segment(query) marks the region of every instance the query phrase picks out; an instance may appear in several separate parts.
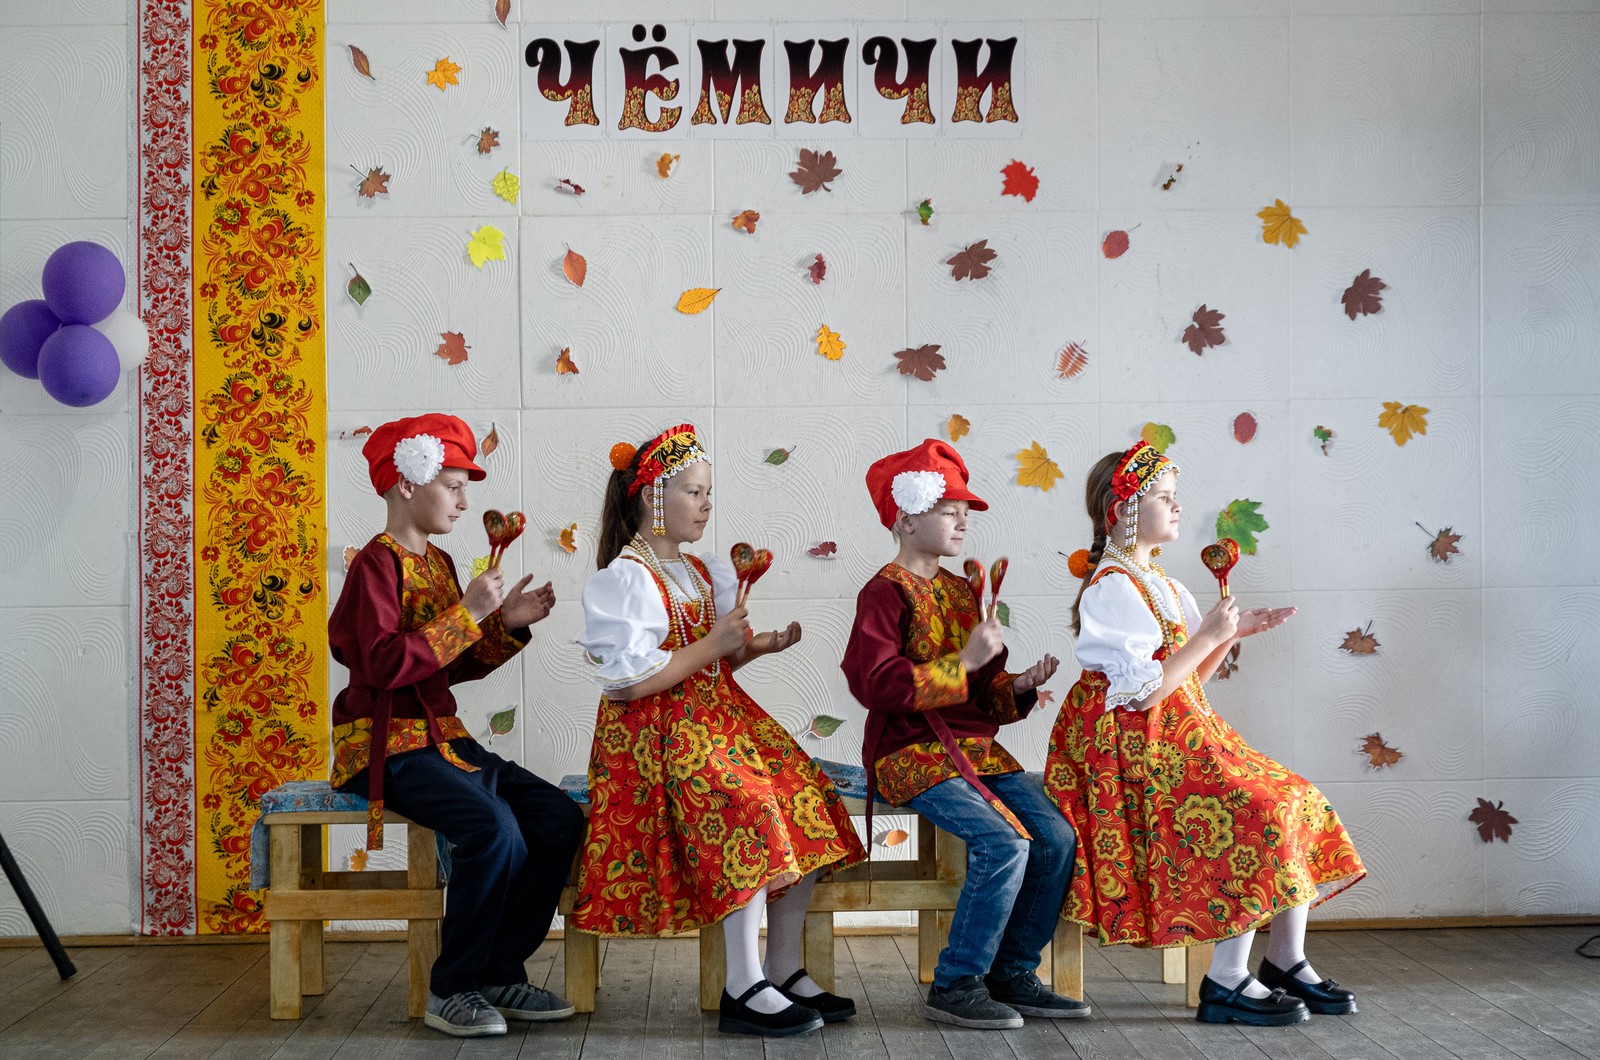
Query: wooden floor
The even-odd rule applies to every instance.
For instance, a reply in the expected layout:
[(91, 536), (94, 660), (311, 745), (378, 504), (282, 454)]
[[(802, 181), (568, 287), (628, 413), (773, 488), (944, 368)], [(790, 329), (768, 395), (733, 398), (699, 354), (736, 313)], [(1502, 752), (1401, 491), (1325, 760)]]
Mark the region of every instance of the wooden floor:
[[(598, 1013), (560, 1023), (517, 1025), (507, 1037), (464, 1042), (444, 1037), (405, 1017), (404, 951), (400, 943), (337, 943), (328, 945), (328, 993), (308, 1000), (303, 1021), (268, 1020), (266, 945), (151, 946), (75, 949), (78, 975), (61, 983), (42, 949), (0, 949), (0, 1058), (27, 1060), (54, 1058), (289, 1058), (492, 1057), (678, 1060), (688, 1057), (800, 1060), (804, 1058), (1120, 1058), (1248, 1060), (1259, 1058), (1434, 1058), (1468, 1060), (1600, 1057), (1600, 963), (1572, 952), (1592, 928), (1313, 932), (1310, 948), (1318, 969), (1360, 992), (1361, 1013), (1348, 1017), (1317, 1017), (1297, 1028), (1257, 1029), (1197, 1024), (1183, 1004), (1182, 987), (1160, 984), (1158, 958), (1144, 951), (1086, 949), (1086, 977), (1095, 1015), (1088, 1021), (1029, 1020), (1021, 1031), (988, 1032), (951, 1029), (922, 1019), (913, 937), (851, 937), (838, 939), (839, 990), (857, 999), (858, 1018), (800, 1038), (770, 1041), (718, 1034), (714, 1017), (697, 1011), (694, 940), (606, 943)], [(531, 979), (559, 991), (563, 979), (553, 943), (529, 963)]]

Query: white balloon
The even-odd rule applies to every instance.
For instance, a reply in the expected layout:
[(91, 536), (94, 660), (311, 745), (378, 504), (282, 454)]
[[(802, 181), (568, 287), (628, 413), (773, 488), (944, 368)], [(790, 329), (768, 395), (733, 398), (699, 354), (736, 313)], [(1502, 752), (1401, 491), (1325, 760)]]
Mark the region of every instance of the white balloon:
[(150, 343), (148, 328), (139, 316), (126, 308), (120, 308), (109, 316), (91, 326), (109, 339), (116, 351), (123, 372), (135, 371), (148, 357)]

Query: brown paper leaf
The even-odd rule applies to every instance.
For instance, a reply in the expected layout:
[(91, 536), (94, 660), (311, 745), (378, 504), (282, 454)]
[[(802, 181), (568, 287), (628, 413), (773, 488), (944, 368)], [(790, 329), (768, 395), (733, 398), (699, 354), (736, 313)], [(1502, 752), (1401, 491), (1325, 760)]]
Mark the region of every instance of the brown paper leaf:
[(1347, 632), (1340, 646), (1341, 650), (1353, 655), (1375, 655), (1381, 643), (1371, 633), (1371, 625), (1370, 621), (1365, 630), (1358, 628)]
[(1227, 680), (1238, 671), (1238, 662), (1241, 652), (1241, 643), (1236, 641), (1220, 663), (1214, 675), (1217, 680)]
[(899, 361), (899, 373), (912, 376), (923, 381), (931, 381), (936, 373), (946, 367), (946, 361), (939, 352), (940, 344), (926, 344), (915, 348), (908, 348), (897, 351), (892, 355)]
[(496, 426), (492, 422), (491, 430), (479, 445), (479, 455), (485, 458), (493, 454), (498, 449), (500, 440)]
[(1436, 533), (1428, 546), (1428, 553), (1433, 560), (1448, 563), (1451, 556), (1461, 554), (1456, 544), (1465, 536), (1453, 533), (1453, 528), (1447, 527)]
[(1371, 270), (1367, 269), (1357, 276), (1343, 294), (1341, 300), (1349, 319), (1355, 320), (1358, 315), (1369, 315), (1382, 311), (1382, 297), (1380, 292), (1388, 286), (1380, 279), (1371, 275)]
[(563, 271), (567, 279), (573, 284), (581, 288), (584, 284), (587, 270), (587, 262), (583, 256), (569, 247), (566, 252), (563, 259)]
[(360, 197), (373, 198), (378, 194), (389, 194), (387, 185), (391, 177), (379, 166), (371, 169), (367, 172), (358, 186), (357, 192)]
[(1088, 359), (1086, 350), (1078, 342), (1069, 342), (1058, 356), (1057, 369), (1058, 378), (1063, 379), (1073, 378), (1080, 374), (1087, 365)]
[(436, 349), (434, 353), (452, 365), (457, 365), (468, 360), (470, 347), (465, 344), (463, 333), (453, 332), (442, 332), (441, 336), (442, 342)]
[(476, 151), (481, 155), (487, 155), (495, 148), (499, 146), (499, 132), (491, 127), (485, 127), (476, 137)]
[(984, 278), (991, 270), (989, 263), (998, 256), (994, 250), (987, 248), (987, 238), (969, 245), (947, 260), (946, 264), (951, 265), (951, 275), (955, 280)]
[(1358, 752), (1368, 756), (1368, 763), (1374, 770), (1394, 765), (1404, 758), (1404, 753), (1386, 744), (1380, 734), (1376, 732), (1365, 736)]
[(1508, 812), (1503, 809), (1503, 802), (1491, 803), (1481, 797), (1477, 799), (1478, 805), (1468, 816), (1469, 821), (1477, 825), (1479, 834), (1483, 842), (1490, 843), (1497, 838), (1507, 843), (1512, 834), (1511, 824), (1521, 823)]
[(1202, 355), (1205, 348), (1220, 346), (1226, 341), (1224, 329), (1219, 325), (1226, 315), (1203, 304), (1193, 314), (1191, 325), (1184, 331), (1181, 340), (1197, 355)]
[(798, 168), (789, 174), (792, 181), (801, 187), (802, 194), (809, 194), (819, 189), (831, 193), (831, 188), (826, 185), (840, 176), (842, 171), (836, 164), (836, 160), (832, 151), (820, 153), (809, 149), (800, 149)]
[(494, 8), (495, 15), (502, 27), (506, 27), (508, 17), (510, 10), (510, 0), (496, 0)]
[(352, 63), (357, 72), (362, 75), (375, 80), (371, 71), (368, 57), (362, 49), (354, 45), (349, 45)]

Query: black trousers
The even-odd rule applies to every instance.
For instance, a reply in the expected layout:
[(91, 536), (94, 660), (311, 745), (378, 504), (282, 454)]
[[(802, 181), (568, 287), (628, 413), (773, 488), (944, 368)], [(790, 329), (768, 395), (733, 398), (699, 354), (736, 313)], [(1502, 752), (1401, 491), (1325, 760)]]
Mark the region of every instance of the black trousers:
[[(386, 808), (444, 836), (450, 844), (452, 864), (441, 931), (441, 952), (431, 971), (430, 990), (440, 998), (482, 987), (526, 983), (524, 963), (546, 938), (573, 858), (583, 838), (585, 822), (581, 810), (565, 792), (513, 762), (507, 761), (470, 739), (456, 739), (450, 746), (464, 761), (481, 768), (472, 774), (455, 767), (432, 747), (391, 756), (386, 760), (384, 796)], [(365, 769), (344, 787), (363, 794), (368, 790)]]

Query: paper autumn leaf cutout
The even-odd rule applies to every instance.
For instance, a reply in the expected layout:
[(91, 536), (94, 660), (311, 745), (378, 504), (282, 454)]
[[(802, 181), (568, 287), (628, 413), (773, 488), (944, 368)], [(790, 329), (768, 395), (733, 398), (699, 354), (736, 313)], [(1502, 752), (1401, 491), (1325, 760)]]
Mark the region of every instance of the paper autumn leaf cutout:
[(498, 449), (500, 442), (497, 428), (492, 422), (491, 430), (479, 445), (479, 455), (485, 458), (491, 455)]
[(1049, 705), (1055, 700), (1055, 693), (1049, 689), (1036, 689), (1037, 703), (1039, 707), (1044, 707)]
[(351, 564), (359, 554), (359, 549), (352, 546), (346, 546), (343, 550), (342, 558), (343, 560), (343, 571), (348, 572)]
[(370, 168), (358, 185), (357, 192), (359, 197), (374, 198), (377, 194), (389, 194), (387, 184), (391, 178), (390, 174), (385, 173), (382, 166)]
[(773, 450), (765, 457), (763, 462), (775, 466), (781, 465), (788, 461), (792, 453), (792, 449), (779, 448)]
[(1064, 477), (1058, 465), (1050, 459), (1047, 451), (1035, 439), (1028, 448), (1020, 451), (1015, 455), (1019, 465), (1017, 479), (1019, 485), (1036, 487), (1048, 493), (1058, 479)]
[(1512, 833), (1511, 824), (1521, 823), (1508, 812), (1503, 809), (1503, 801), (1492, 804), (1481, 797), (1477, 799), (1478, 805), (1468, 816), (1469, 821), (1477, 825), (1478, 832), (1483, 843), (1490, 843), (1497, 838), (1507, 843)]
[(468, 351), (470, 347), (465, 344), (463, 333), (453, 332), (442, 332), (441, 336), (442, 342), (433, 353), (444, 359), (451, 365), (457, 365), (468, 360)]
[(476, 137), (476, 151), (481, 155), (487, 155), (495, 148), (499, 146), (499, 132), (489, 127), (485, 127)]
[(1106, 235), (1102, 243), (1102, 252), (1104, 257), (1108, 259), (1115, 259), (1120, 257), (1129, 249), (1130, 241), (1129, 233), (1124, 230), (1113, 230)]
[(354, 69), (360, 74), (370, 79), (376, 80), (372, 75), (368, 57), (362, 49), (352, 44), (348, 46), (351, 54), (351, 58)]
[[(369, 283), (358, 271), (347, 284), (346, 288), (348, 296), (359, 305), (363, 305), (373, 292)], [(355, 270), (353, 263), (350, 267)]]
[(1028, 202), (1033, 201), (1040, 184), (1033, 167), (1029, 167), (1017, 160), (1013, 160), (1000, 171), (1005, 178), (1002, 189), (1002, 195), (1012, 195), (1021, 197)]
[(504, 232), (493, 226), (485, 225), (472, 231), (466, 248), (469, 258), (476, 267), (481, 269), (488, 260), (507, 260), (504, 244)]
[(971, 422), (958, 413), (950, 415), (946, 425), (946, 432), (952, 443), (956, 443), (970, 432)]
[(1398, 446), (1404, 446), (1414, 434), (1423, 435), (1427, 434), (1427, 424), (1426, 415), (1430, 410), (1426, 407), (1411, 405), (1402, 405), (1397, 402), (1384, 402), (1384, 412), (1380, 413), (1377, 424), (1382, 428), (1388, 430)]
[(844, 719), (823, 714), (819, 714), (814, 717), (805, 735), (821, 738), (831, 737), (844, 723)]
[(505, 28), (510, 10), (510, 0), (496, 0), (494, 7), (494, 13), (499, 23)]
[(587, 263), (585, 257), (569, 247), (566, 252), (563, 259), (563, 273), (572, 284), (581, 288), (584, 284), (587, 270)]
[(663, 153), (657, 160), (656, 167), (658, 175), (661, 179), (669, 179), (676, 164), (680, 159), (680, 155), (669, 153)]
[[(1434, 534), (1427, 548), (1430, 558), (1436, 561), (1448, 563), (1451, 556), (1460, 554), (1457, 544), (1465, 535), (1453, 534), (1453, 528), (1447, 527)], [(1417, 523), (1418, 527), (1428, 534), (1426, 528)]]
[(819, 252), (813, 261), (806, 269), (813, 285), (819, 285), (826, 276), (827, 266), (823, 255)]
[(578, 527), (578, 523), (573, 523), (561, 530), (558, 536), (559, 547), (569, 554), (575, 553), (577, 548), (576, 541), (576, 535)]
[(832, 151), (820, 153), (807, 149), (801, 149), (799, 153), (799, 163), (797, 169), (789, 174), (791, 180), (800, 186), (802, 194), (810, 194), (819, 189), (831, 193), (831, 189), (827, 185), (842, 174), (842, 170), (836, 165), (836, 160)]
[(1261, 502), (1244, 499), (1235, 499), (1219, 514), (1215, 526), (1217, 539), (1231, 538), (1238, 542), (1241, 553), (1255, 555), (1258, 543), (1254, 535), (1269, 528), (1269, 524), (1258, 512)]
[(1178, 163), (1170, 175), (1161, 182), (1160, 186), (1161, 190), (1169, 190), (1178, 182), (1179, 176), (1182, 172), (1184, 168), (1184, 163)]
[(944, 357), (938, 352), (942, 347), (938, 344), (925, 344), (915, 348), (908, 348), (897, 351), (892, 355), (899, 361), (898, 370), (900, 374), (912, 376), (923, 381), (931, 381), (936, 373), (947, 366)]
[(1327, 456), (1335, 437), (1334, 430), (1318, 424), (1313, 431), (1314, 438), (1318, 441), (1323, 455)]
[(732, 227), (743, 230), (750, 235), (755, 233), (757, 223), (760, 219), (760, 214), (756, 211), (747, 209), (742, 211), (732, 219)]
[(1080, 374), (1087, 365), (1088, 359), (1086, 350), (1078, 342), (1069, 342), (1059, 355), (1056, 368), (1058, 379), (1068, 379), (1073, 378)]
[(1241, 642), (1236, 641), (1229, 651), (1220, 662), (1214, 675), (1217, 680), (1227, 680), (1239, 669), (1238, 662), (1241, 652)]
[(1148, 421), (1141, 430), (1140, 437), (1147, 444), (1158, 451), (1163, 453), (1175, 443), (1175, 432), (1167, 425)]
[(1388, 286), (1381, 279), (1371, 275), (1371, 270), (1367, 269), (1357, 276), (1342, 294), (1341, 301), (1350, 320), (1355, 320), (1358, 315), (1369, 315), (1382, 311), (1382, 297), (1380, 293)]
[(348, 858), (349, 870), (358, 872), (363, 871), (368, 867), (369, 853), (362, 845), (352, 848)]
[(1197, 355), (1202, 355), (1205, 348), (1220, 346), (1226, 342), (1224, 330), (1220, 325), (1226, 314), (1210, 309), (1203, 303), (1193, 314), (1192, 322), (1183, 333), (1181, 340)]
[(1254, 437), (1258, 428), (1257, 420), (1250, 412), (1246, 411), (1239, 414), (1233, 421), (1233, 433), (1235, 440), (1241, 444), (1248, 444)]
[(559, 350), (556, 361), (555, 370), (558, 375), (576, 375), (581, 373), (572, 358), (570, 347)]
[(1263, 221), (1263, 240), (1269, 244), (1281, 244), (1287, 248), (1294, 248), (1301, 236), (1308, 233), (1304, 224), (1290, 213), (1290, 208), (1280, 199), (1276, 199), (1274, 205), (1264, 208), (1256, 214)]
[(902, 829), (890, 829), (883, 832), (876, 840), (879, 844), (885, 847), (893, 847), (903, 844), (909, 837), (909, 833)]
[(837, 543), (832, 541), (823, 541), (817, 545), (807, 549), (808, 554), (814, 557), (823, 558), (831, 558), (837, 553)]
[(490, 715), (489, 722), (489, 730), (491, 737), (507, 735), (513, 731), (516, 723), (517, 707), (514, 706)]
[(925, 198), (919, 202), (916, 208), (916, 213), (922, 226), (928, 226), (934, 213), (934, 209), (932, 205), (931, 198)]
[(841, 339), (840, 334), (832, 331), (825, 325), (821, 325), (816, 336), (817, 353), (831, 361), (836, 361), (842, 358), (846, 345)]
[(491, 180), (491, 187), (497, 195), (509, 203), (515, 204), (518, 198), (520, 189), (520, 178), (504, 169)]
[(1369, 622), (1365, 630), (1359, 628), (1348, 631), (1340, 645), (1340, 649), (1352, 655), (1375, 655), (1381, 644), (1371, 633), (1372, 622)]
[(482, 574), (489, 569), (491, 558), (489, 555), (473, 558), (469, 579), (474, 578)]
[(969, 245), (945, 261), (951, 268), (951, 275), (955, 280), (984, 278), (991, 270), (989, 263), (998, 256), (994, 250), (987, 248), (987, 238)]
[(580, 196), (585, 194), (585, 189), (568, 178), (561, 178), (555, 186), (555, 190), (559, 192), (564, 191), (576, 196)]
[(427, 81), (443, 92), (449, 85), (459, 84), (456, 75), (461, 71), (462, 67), (452, 62), (447, 56), (438, 60), (433, 69), (427, 72)]
[(697, 288), (684, 291), (676, 305), (677, 310), (682, 313), (691, 315), (700, 313), (709, 308), (720, 289)]
[(1380, 733), (1375, 732), (1363, 738), (1362, 744), (1357, 753), (1368, 755), (1368, 763), (1372, 769), (1376, 770), (1394, 765), (1404, 758), (1404, 753), (1386, 744)]
[(994, 606), (996, 618), (1000, 625), (1007, 628), (1010, 628), (1009, 618), (1010, 614), (1009, 604), (1005, 601), (998, 601)]

